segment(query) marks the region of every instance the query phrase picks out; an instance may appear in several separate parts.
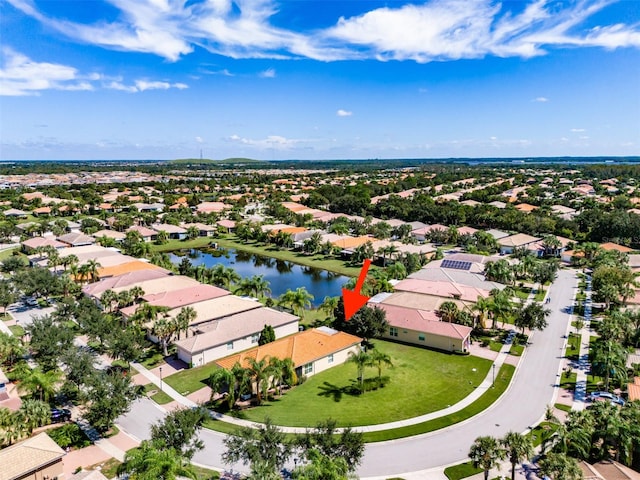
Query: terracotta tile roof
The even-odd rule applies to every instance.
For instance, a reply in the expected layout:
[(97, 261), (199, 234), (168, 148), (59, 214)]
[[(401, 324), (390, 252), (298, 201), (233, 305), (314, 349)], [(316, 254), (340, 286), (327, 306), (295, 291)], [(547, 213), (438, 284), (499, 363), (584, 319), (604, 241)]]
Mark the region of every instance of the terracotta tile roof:
[(151, 237), (157, 235), (157, 231), (141, 226), (135, 225), (128, 228), (127, 231), (137, 231), (143, 238), (146, 237)]
[(411, 292), (395, 292), (381, 302), (386, 304), (402, 306), (421, 310), (434, 311), (438, 309), (443, 302), (450, 301), (456, 304), (461, 309), (473, 304), (473, 302), (459, 300), (448, 298), (450, 299)]
[(22, 242), (22, 245), (32, 249), (35, 249), (42, 246), (42, 247), (47, 246), (51, 246), (55, 248), (61, 248), (67, 245), (58, 241), (51, 237), (34, 237), (29, 239)]
[(133, 261), (110, 267), (101, 268), (98, 273), (100, 278), (116, 276), (122, 275), (128, 273), (135, 271), (144, 270), (151, 270), (160, 269), (166, 272), (166, 270), (153, 264), (148, 262), (144, 262), (140, 260), (133, 260)]
[(634, 382), (627, 385), (628, 389), (627, 388), (628, 394), (628, 399), (629, 401), (633, 401), (640, 400), (640, 377), (634, 377)]
[(93, 237), (97, 239), (103, 237), (112, 238), (110, 239), (119, 240), (124, 240), (126, 236), (124, 233), (113, 230), (102, 229), (92, 234)]
[(471, 235), (478, 231), (479, 230), (472, 227), (464, 226), (457, 228), (458, 234), (460, 235), (464, 235), (468, 234)]
[(515, 206), (516, 209), (523, 212), (530, 212), (535, 210), (539, 207), (530, 204), (524, 203), (522, 203)]
[(23, 476), (28, 473), (43, 467), (63, 457), (66, 453), (44, 432), (33, 437), (6, 448), (0, 451), (0, 480), (14, 480)]
[(296, 213), (302, 211), (302, 210), (306, 210), (310, 207), (294, 202), (282, 202), (282, 205), (289, 210)]
[(169, 234), (182, 234), (186, 233), (186, 229), (179, 226), (168, 224), (153, 224), (151, 228), (155, 230), (158, 232), (163, 231)]
[(236, 226), (236, 222), (231, 220), (226, 219), (222, 220), (219, 220), (216, 224), (225, 228), (235, 228)]
[(611, 242), (607, 242), (600, 245), (601, 248), (608, 251), (612, 250), (616, 250), (620, 252), (626, 253), (634, 251), (631, 248), (624, 246)]
[(200, 213), (221, 212), (226, 209), (231, 208), (231, 205), (226, 204), (221, 202), (203, 202), (196, 206), (196, 211)]
[(330, 329), (311, 329), (288, 336), (275, 341), (217, 361), (216, 363), (223, 368), (230, 369), (237, 362), (246, 367), (250, 358), (258, 360), (269, 357), (283, 358), (291, 358), (296, 366), (301, 366), (340, 351), (344, 350), (360, 343), (362, 339), (356, 336)]

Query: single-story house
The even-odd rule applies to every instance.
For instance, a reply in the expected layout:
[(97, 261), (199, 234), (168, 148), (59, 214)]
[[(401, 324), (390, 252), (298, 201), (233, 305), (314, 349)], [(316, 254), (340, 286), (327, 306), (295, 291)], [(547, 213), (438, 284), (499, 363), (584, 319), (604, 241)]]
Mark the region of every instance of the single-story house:
[[(298, 316), (261, 306), (257, 301), (257, 307), (249, 310), (232, 314), (225, 317), (216, 319), (194, 329), (194, 334), (175, 342), (178, 358), (192, 366), (200, 366), (229, 355), (235, 352), (246, 350), (257, 345), (260, 333), (266, 324), (272, 326), (277, 339), (290, 335), (298, 331)], [(223, 298), (232, 298), (239, 299), (238, 297), (231, 296)]]
[(95, 243), (95, 238), (81, 233), (68, 233), (58, 237), (58, 241), (65, 243), (72, 247), (76, 247), (80, 246), (91, 245)]
[(257, 360), (272, 358), (286, 359), (290, 357), (295, 366), (298, 377), (304, 376), (309, 377), (337, 365), (341, 365), (347, 361), (350, 353), (357, 354), (360, 350), (361, 338), (353, 335), (326, 327), (320, 327), (299, 332), (264, 345), (255, 347), (244, 352), (226, 357), (216, 362), (222, 368), (231, 369), (237, 362), (246, 367), (250, 358)]
[(21, 210), (13, 208), (11, 208), (6, 210), (2, 213), (6, 216), (4, 217), (19, 218), (25, 218), (28, 216), (28, 212)]
[(62, 249), (68, 246), (64, 243), (60, 242), (50, 236), (45, 237), (35, 237), (25, 240), (22, 244), (22, 249), (26, 254), (32, 253), (40, 247), (50, 246), (56, 249)]
[(141, 226), (137, 225), (133, 225), (126, 230), (127, 232), (131, 231), (135, 231), (139, 233), (142, 238), (142, 240), (146, 242), (153, 241), (157, 240), (157, 231)]
[(515, 248), (520, 247), (525, 247), (529, 245), (540, 241), (541, 239), (538, 237), (534, 237), (530, 235), (521, 233), (516, 234), (501, 238), (497, 240), (500, 247), (500, 254), (511, 254)]
[(627, 383), (628, 401), (636, 401), (640, 400), (640, 377), (636, 376), (633, 380), (633, 383)]
[(187, 230), (179, 226), (168, 224), (153, 224), (152, 229), (159, 233), (159, 232), (164, 231), (170, 239), (184, 240), (187, 236)]
[[(142, 296), (142, 300), (153, 306), (160, 306), (172, 309), (178, 308), (209, 300), (230, 294), (230, 292), (221, 288), (212, 285), (204, 284), (197, 284), (199, 285), (190, 286), (176, 290), (164, 291), (156, 293), (146, 293)], [(121, 309), (120, 312), (124, 317), (129, 317), (135, 313), (140, 305), (133, 305)]]
[(213, 213), (219, 213), (227, 209), (233, 208), (228, 204), (221, 202), (203, 202), (198, 204), (195, 209), (196, 213), (206, 214)]
[(470, 343), (471, 327), (440, 321), (434, 311), (428, 311), (387, 304), (371, 304), (384, 310), (389, 327), (382, 337), (389, 339), (449, 352), (458, 351), (466, 351)]
[(495, 229), (488, 229), (490, 230), (486, 230), (486, 232), (497, 240), (510, 236), (510, 234), (506, 232)]
[(182, 227), (188, 230), (189, 228), (194, 227), (198, 229), (198, 235), (201, 237), (211, 237), (215, 236), (217, 229), (215, 225), (209, 225), (198, 222), (194, 223), (187, 223), (182, 225)]
[(62, 460), (66, 453), (46, 433), (43, 432), (30, 438), (0, 450), (0, 480), (37, 480), (60, 479), (64, 478), (63, 465)]
[(230, 233), (234, 231), (236, 227), (236, 222), (232, 220), (227, 219), (223, 219), (216, 222), (217, 225), (227, 230), (227, 233)]
[(538, 209), (538, 207), (527, 203), (523, 203), (516, 205), (515, 208), (520, 211), (525, 213), (529, 213), (537, 209)]
[[(117, 276), (113, 276), (108, 278), (104, 278), (97, 282), (86, 285), (82, 288), (83, 293), (88, 296), (98, 300), (104, 291), (109, 290), (120, 291), (130, 289), (143, 282), (155, 279), (167, 277), (174, 278), (169, 271), (162, 269), (153, 269), (151, 270), (143, 270), (133, 271)], [(167, 282), (170, 283), (171, 279), (167, 279)]]
[(459, 309), (470, 308), (475, 302), (459, 300), (454, 298), (448, 298), (429, 295), (425, 295), (420, 293), (402, 291), (393, 293), (382, 293), (377, 295), (369, 300), (370, 303), (380, 303), (392, 305), (402, 306), (415, 309), (431, 311), (437, 311), (444, 302), (452, 302), (456, 304)]
[(168, 271), (151, 263), (143, 260), (133, 259), (133, 260), (116, 265), (101, 268), (98, 270), (98, 274), (101, 279), (104, 278), (121, 275), (135, 271), (142, 270), (159, 270), (164, 272)]
[(628, 253), (633, 252), (633, 249), (622, 245), (617, 244), (613, 242), (607, 242), (600, 245), (600, 248), (609, 251), (615, 250), (624, 253)]
[(122, 242), (126, 237), (126, 233), (120, 232), (113, 230), (103, 229), (91, 234), (95, 239), (99, 239), (103, 237), (107, 238), (112, 239), (117, 242)]
[(479, 297), (486, 298), (489, 296), (489, 290), (481, 289), (448, 281), (435, 281), (412, 278), (408, 278), (399, 282), (394, 285), (394, 290), (398, 292), (410, 292), (449, 299), (454, 299), (471, 302), (476, 302)]

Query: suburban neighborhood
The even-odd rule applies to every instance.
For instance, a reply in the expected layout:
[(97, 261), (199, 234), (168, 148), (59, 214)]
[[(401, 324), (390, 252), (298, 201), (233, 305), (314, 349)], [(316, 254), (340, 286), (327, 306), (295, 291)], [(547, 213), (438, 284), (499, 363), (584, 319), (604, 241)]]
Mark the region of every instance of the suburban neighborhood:
[[(188, 478), (292, 478), (324, 459), (333, 459), (349, 478), (457, 479), (477, 476), (566, 479), (637, 479), (640, 464), (640, 173), (636, 164), (570, 164), (458, 166), (437, 163), (406, 167), (353, 168), (280, 167), (252, 162), (217, 165), (195, 161), (187, 168), (183, 163), (114, 165), (113, 169), (19, 174), (0, 173), (0, 307), (0, 480), (112, 478), (150, 474), (143, 465), (163, 461)], [(346, 317), (342, 288), (364, 294), (367, 303), (351, 317)]]

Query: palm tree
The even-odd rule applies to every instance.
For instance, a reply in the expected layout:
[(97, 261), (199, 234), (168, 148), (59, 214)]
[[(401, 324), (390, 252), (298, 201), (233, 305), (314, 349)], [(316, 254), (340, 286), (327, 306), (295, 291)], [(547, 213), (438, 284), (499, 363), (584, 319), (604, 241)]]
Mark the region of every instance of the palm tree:
[(506, 454), (505, 450), (501, 448), (499, 441), (495, 438), (490, 436), (481, 436), (476, 438), (469, 451), (469, 456), (475, 467), (484, 469), (484, 479), (488, 480), (490, 470), (498, 466), (499, 462), (505, 458)]
[(124, 463), (118, 467), (118, 473), (123, 474), (127, 473), (132, 478), (139, 480), (175, 480), (179, 477), (184, 477), (196, 480), (197, 476), (191, 465), (187, 463), (180, 453), (172, 448), (159, 448), (150, 441), (143, 441), (138, 448), (130, 450), (125, 454)]
[(374, 348), (370, 353), (370, 365), (376, 367), (378, 371), (378, 381), (380, 386), (382, 377), (381, 374), (383, 365), (390, 367), (393, 367), (393, 364), (389, 355), (379, 350)]
[(100, 297), (100, 303), (105, 311), (111, 313), (113, 309), (113, 305), (118, 302), (119, 296), (115, 291), (111, 289), (106, 289)]
[(43, 401), (34, 399), (25, 399), (22, 403), (18, 412), (22, 421), (27, 427), (30, 433), (36, 428), (50, 423), (51, 419), (51, 410), (49, 404)]
[(227, 393), (226, 400), (228, 408), (231, 409), (235, 403), (236, 397), (236, 379), (232, 371), (222, 368), (220, 368), (211, 373), (209, 377), (209, 385), (212, 391), (210, 401), (212, 401), (215, 394), (216, 393), (224, 394), (225, 388)]
[(91, 284), (99, 280), (99, 269), (101, 268), (101, 264), (95, 259), (89, 259), (86, 264), (87, 273)]
[(225, 289), (230, 290), (231, 284), (237, 283), (241, 278), (239, 274), (232, 268), (226, 267), (222, 264), (217, 264), (211, 271), (211, 280), (214, 285), (219, 286)]
[(187, 337), (189, 327), (197, 318), (197, 313), (194, 308), (190, 306), (187, 306), (182, 308), (176, 316), (175, 320), (177, 325), (178, 336), (178, 340), (180, 340), (182, 331)]
[(473, 305), (472, 310), (473, 310), (479, 313), (476, 317), (476, 325), (479, 325), (482, 329), (486, 328), (486, 321), (487, 315), (490, 310), (491, 304), (491, 299), (479, 296), (475, 304)]
[(323, 301), (319, 308), (321, 310), (328, 316), (326, 317), (334, 318), (334, 312), (338, 305), (340, 297), (335, 297), (325, 296)]
[(510, 265), (505, 259), (501, 259), (494, 262), (488, 262), (485, 266), (485, 276), (487, 280), (494, 281), (505, 284), (511, 284), (513, 277), (513, 273)]
[(594, 424), (592, 416), (590, 412), (586, 410), (572, 410), (569, 414), (566, 423), (559, 423), (556, 432), (556, 442), (553, 449), (556, 453), (563, 453), (583, 460), (587, 460), (592, 446), (592, 436), (594, 432)]
[(439, 308), (436, 312), (436, 314), (442, 322), (455, 323), (456, 320), (459, 313), (459, 309), (456, 303), (451, 301), (446, 301), (441, 304)]
[(251, 358), (248, 359), (249, 367), (249, 371), (255, 385), (256, 390), (257, 404), (260, 405), (268, 387), (268, 383), (267, 382), (271, 372), (267, 358), (265, 358), (258, 360)]
[(310, 308), (315, 297), (308, 292), (305, 287), (298, 287), (293, 293), (291, 300), (291, 306), (294, 312), (300, 316), (304, 321), (304, 315), (305, 309)]
[(269, 357), (269, 366), (271, 377), (271, 387), (276, 390), (279, 397), (281, 393), (281, 386), (284, 381), (285, 371), (283, 363), (283, 360), (276, 357)]
[(360, 393), (364, 393), (364, 374), (366, 366), (371, 365), (371, 359), (370, 354), (363, 350), (361, 350), (357, 353), (349, 352), (349, 357), (348, 361), (355, 364), (357, 369), (357, 379), (360, 386)]
[(516, 465), (526, 459), (530, 459), (534, 452), (533, 444), (530, 436), (523, 435), (516, 432), (508, 432), (504, 438), (501, 441), (502, 446), (506, 449), (507, 456), (512, 466), (511, 473), (511, 480), (515, 480), (515, 471)]
[(500, 319), (502, 319), (504, 325), (504, 319), (512, 312), (513, 308), (511, 301), (511, 294), (512, 290), (508, 288), (501, 290), (496, 288), (490, 291), (490, 295), (491, 301), (490, 306), (490, 310), (492, 318), (492, 329), (496, 329), (496, 322)]
[(158, 338), (162, 348), (163, 356), (168, 356), (168, 345), (172, 337), (178, 330), (178, 326), (176, 321), (163, 316), (153, 322), (152, 333)]
[(20, 383), (18, 387), (19, 391), (28, 393), (33, 396), (37, 396), (41, 401), (43, 400), (48, 402), (56, 393), (56, 386), (62, 378), (62, 372), (58, 370), (51, 370), (47, 372), (44, 372), (38, 368), (30, 370)]
[(8, 364), (10, 367), (14, 364), (16, 360), (26, 354), (27, 350), (20, 339), (18, 337), (0, 332), (0, 364)]
[(392, 264), (386, 267), (386, 273), (388, 278), (391, 279), (401, 280), (407, 277), (407, 272), (406, 268), (403, 263), (397, 261)]

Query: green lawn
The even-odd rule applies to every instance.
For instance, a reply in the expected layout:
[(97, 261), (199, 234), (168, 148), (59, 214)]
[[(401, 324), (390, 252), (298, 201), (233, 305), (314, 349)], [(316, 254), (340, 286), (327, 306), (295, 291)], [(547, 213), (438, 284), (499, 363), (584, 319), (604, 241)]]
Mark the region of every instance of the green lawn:
[(570, 391), (572, 391), (575, 389), (575, 385), (577, 378), (577, 373), (573, 372), (569, 374), (565, 371), (563, 371), (560, 381), (560, 387)]
[[(262, 422), (267, 415), (277, 424), (293, 426), (313, 426), (319, 421), (330, 417), (336, 420), (340, 426), (384, 423), (417, 416), (438, 410), (454, 404), (468, 395), (485, 377), (491, 365), (490, 361), (471, 356), (457, 356), (384, 341), (375, 341), (376, 347), (391, 356), (394, 368), (383, 369), (383, 376), (389, 376), (390, 380), (385, 387), (359, 395), (352, 393), (356, 375), (356, 366), (350, 363), (338, 366), (309, 378), (304, 384), (289, 391), (279, 399), (242, 412), (242, 417), (254, 421)], [(367, 368), (364, 378), (373, 378), (377, 376), (376, 368)]]
[(0, 251), (0, 262), (2, 262), (14, 255), (14, 252), (19, 251), (20, 247), (17, 247), (13, 249), (8, 249)]
[(207, 385), (206, 383), (211, 373), (219, 368), (216, 364), (212, 363), (200, 367), (183, 370), (163, 379), (166, 383), (175, 389), (179, 393), (183, 395), (187, 395), (196, 391)]
[(534, 300), (538, 302), (540, 302), (544, 299), (546, 292), (546, 290), (538, 290), (534, 296)]
[(467, 462), (457, 465), (448, 467), (444, 470), (444, 474), (446, 475), (449, 480), (458, 480), (469, 477), (482, 472), (483, 470), (479, 468), (474, 467), (472, 462)]
[(516, 297), (520, 299), (526, 300), (531, 292), (531, 288), (527, 287), (516, 287), (515, 290)]
[(517, 356), (521, 356), (524, 351), (524, 345), (520, 345), (512, 344), (512, 345), (509, 352), (512, 355)]
[(153, 401), (160, 405), (163, 405), (169, 403), (173, 400), (168, 394), (163, 391), (159, 391), (159, 387), (152, 383), (148, 383), (150, 384), (145, 385), (144, 389), (145, 393), (149, 393), (154, 392), (150, 397)]
[(580, 348), (581, 336), (574, 333), (571, 333), (569, 336), (565, 352), (565, 357), (574, 360), (578, 360), (579, 356)]
[(18, 325), (11, 325), (13, 326), (9, 326), (9, 328), (14, 336), (17, 337), (21, 337), (25, 334), (25, 330), (22, 326)]

